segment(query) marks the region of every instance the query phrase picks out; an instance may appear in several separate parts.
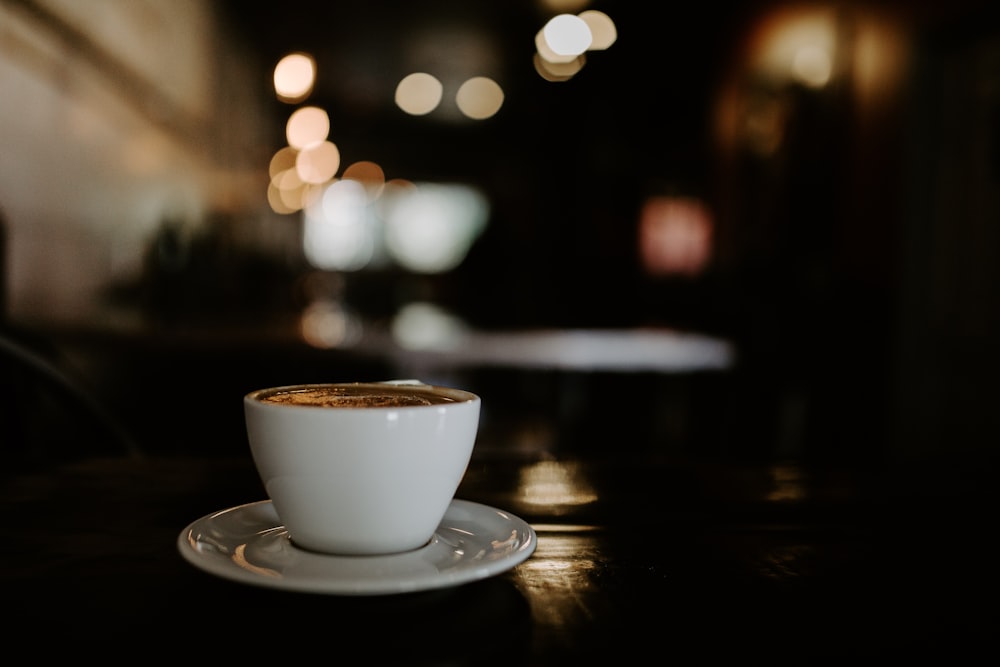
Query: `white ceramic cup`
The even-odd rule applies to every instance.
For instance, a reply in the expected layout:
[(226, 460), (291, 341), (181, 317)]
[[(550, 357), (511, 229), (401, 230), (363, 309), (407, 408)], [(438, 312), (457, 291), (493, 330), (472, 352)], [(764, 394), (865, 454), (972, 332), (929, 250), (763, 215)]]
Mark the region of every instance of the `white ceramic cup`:
[[(481, 401), (478, 395), (458, 389), (424, 384), (414, 380), (395, 380), (386, 382), (309, 384), (259, 389), (243, 397), (248, 440), (256, 468), (279, 517), (295, 545), (316, 552), (347, 555), (376, 555), (409, 551), (427, 545), (447, 511), (468, 466), (477, 436)], [(328, 398), (331, 392), (375, 396), (379, 406), (360, 407), (355, 399)], [(319, 396), (313, 404), (291, 402)]]

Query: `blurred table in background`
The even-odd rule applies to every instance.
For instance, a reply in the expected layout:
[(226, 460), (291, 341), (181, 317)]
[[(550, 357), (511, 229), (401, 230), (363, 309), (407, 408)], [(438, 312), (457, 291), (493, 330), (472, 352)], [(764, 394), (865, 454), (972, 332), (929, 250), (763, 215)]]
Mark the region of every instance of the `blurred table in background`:
[(376, 334), (361, 344), (360, 349), (386, 355), (399, 369), (433, 373), (440, 369), (491, 367), (568, 371), (584, 373), (614, 372), (619, 373), (687, 373), (731, 370), (735, 360), (735, 346), (727, 340), (703, 334), (664, 328), (631, 328), (627, 329), (544, 329), (492, 332), (471, 330), (459, 334), (445, 344), (410, 348), (403, 347), (391, 337)]
[[(163, 403), (194, 387), (210, 388), (189, 412), (212, 443), (224, 446), (232, 432), (242, 432), (242, 395), (258, 387), (297, 383), (408, 378), (466, 388), (484, 396), (481, 447), (554, 450), (571, 442), (573, 448), (622, 446), (624, 433), (630, 446), (676, 446), (700, 420), (690, 416), (691, 405), (713, 401), (712, 379), (730, 372), (736, 362), (736, 347), (729, 341), (704, 334), (664, 328), (478, 330), (443, 319), (413, 323), (403, 331), (397, 322), (368, 322), (347, 318), (334, 307), (309, 316), (263, 319), (258, 323), (164, 324), (149, 321), (126, 311), (97, 314), (83, 321), (37, 323), (24, 327), (136, 434), (137, 441), (150, 452), (178, 453), (190, 450), (189, 426), (163, 418)], [(622, 410), (637, 415), (623, 432)]]

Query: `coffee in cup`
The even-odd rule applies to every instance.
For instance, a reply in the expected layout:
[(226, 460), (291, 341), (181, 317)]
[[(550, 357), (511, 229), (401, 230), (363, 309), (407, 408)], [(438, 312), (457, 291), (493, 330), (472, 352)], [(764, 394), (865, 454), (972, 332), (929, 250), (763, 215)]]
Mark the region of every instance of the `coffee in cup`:
[(244, 395), (244, 408), (249, 445), (259, 476), (294, 545), (313, 551), (345, 555), (378, 555), (414, 550), (429, 542), (453, 499), (470, 460), (478, 430), (481, 399), (472, 392), (410, 380), (398, 380), (385, 382), (306, 384), (259, 389)]
[(256, 392), (256, 399), (264, 402), (289, 405), (324, 407), (355, 407), (372, 408), (418, 406), (453, 402), (459, 400), (450, 395), (428, 391), (415, 391), (413, 385), (382, 383), (375, 384), (356, 384), (310, 385), (278, 388)]

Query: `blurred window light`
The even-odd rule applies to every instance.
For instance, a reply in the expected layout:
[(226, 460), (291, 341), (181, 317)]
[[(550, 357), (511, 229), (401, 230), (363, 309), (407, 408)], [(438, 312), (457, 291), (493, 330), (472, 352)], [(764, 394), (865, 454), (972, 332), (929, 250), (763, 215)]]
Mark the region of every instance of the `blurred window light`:
[(533, 62), (536, 71), (543, 79), (553, 82), (557, 82), (570, 80), (574, 76), (582, 69), (586, 62), (585, 56), (581, 55), (569, 61), (556, 63), (545, 59), (540, 54), (536, 52), (533, 57)]
[(167, 142), (163, 136), (153, 131), (137, 132), (124, 142), (120, 155), (120, 161), (125, 170), (135, 174), (153, 174), (166, 168), (167, 162), (167, 156), (170, 150)]
[(825, 85), (831, 78), (837, 43), (837, 23), (835, 11), (828, 9), (787, 8), (775, 12), (754, 31), (750, 61), (751, 66), (762, 74), (776, 81), (792, 80), (815, 87)]
[(475, 120), (482, 120), (494, 116), (502, 106), (504, 101), (504, 93), (499, 84), (490, 78), (481, 76), (468, 79), (460, 87), (456, 96), (456, 103), (461, 112), (466, 116)]
[(790, 111), (788, 102), (782, 96), (762, 93), (752, 95), (745, 103), (740, 119), (739, 131), (741, 140), (750, 151), (764, 157), (771, 156), (778, 151), (785, 139), (785, 129)]
[(374, 255), (376, 240), (376, 232), (374, 222), (368, 208), (368, 199), (363, 185), (353, 180), (339, 180), (325, 186), (322, 196), (305, 209), (303, 233), (303, 248), (305, 256), (312, 266), (326, 270), (350, 271), (359, 270), (368, 265)]
[(297, 103), (302, 101), (310, 95), (315, 84), (316, 64), (312, 56), (304, 53), (293, 53), (285, 56), (275, 66), (273, 77), (275, 91), (279, 100), (288, 103)]
[(711, 257), (714, 223), (708, 207), (699, 199), (688, 197), (656, 196), (645, 200), (640, 213), (639, 236), (639, 247), (642, 266), (646, 273), (654, 276), (673, 275), (696, 276), (703, 272)]
[(589, 25), (581, 17), (570, 14), (560, 14), (548, 20), (541, 31), (545, 43), (552, 52), (560, 56), (576, 57), (589, 49), (593, 41), (593, 37)]
[(829, 82), (832, 74), (832, 64), (829, 53), (820, 47), (813, 45), (806, 45), (797, 50), (793, 57), (792, 66), (793, 77), (808, 87), (821, 88)]
[(395, 93), (395, 102), (399, 108), (410, 115), (419, 116), (428, 114), (436, 109), (442, 100), (443, 92), (443, 85), (437, 78), (430, 74), (422, 72), (416, 72), (408, 75), (401, 80), (397, 86)]
[(890, 102), (895, 98), (901, 84), (905, 84), (909, 60), (911, 55), (905, 25), (880, 17), (870, 16), (860, 20), (854, 28), (851, 41), (853, 46), (852, 65), (853, 82), (860, 104), (867, 108)]
[[(829, 5), (803, 6), (783, 7), (765, 15), (748, 30), (747, 50), (741, 59), (750, 75), (756, 80), (770, 82), (772, 89), (791, 82), (817, 89), (827, 86), (840, 74), (836, 64), (841, 61), (850, 63), (849, 69), (842, 73), (848, 79), (844, 82), (853, 88), (859, 112), (864, 114), (898, 98), (900, 86), (904, 85), (913, 54), (905, 20), (878, 12), (870, 12), (859, 8), (849, 13)], [(736, 131), (737, 123), (732, 122), (731, 128)]]
[(300, 150), (309, 146), (326, 140), (329, 134), (330, 126), (328, 114), (325, 110), (314, 106), (306, 106), (298, 109), (290, 115), (286, 125), (286, 138), (289, 146)]
[(296, 157), (296, 170), (303, 183), (318, 184), (325, 183), (333, 178), (339, 169), (341, 158), (338, 147), (330, 141), (324, 141), (309, 145), (301, 150)]
[(489, 211), (488, 201), (483, 194), (473, 187), (464, 185), (423, 183), (412, 189), (393, 190), (393, 195), (383, 208), (385, 216), (385, 243), (390, 256), (406, 269), (419, 273), (438, 273), (453, 269), (463, 261), (473, 243), (485, 227)]
[(592, 42), (588, 49), (592, 51), (599, 50), (605, 50), (611, 46), (617, 39), (617, 27), (611, 18), (603, 12), (595, 10), (588, 10), (579, 14), (579, 17), (586, 23), (590, 30), (592, 37)]

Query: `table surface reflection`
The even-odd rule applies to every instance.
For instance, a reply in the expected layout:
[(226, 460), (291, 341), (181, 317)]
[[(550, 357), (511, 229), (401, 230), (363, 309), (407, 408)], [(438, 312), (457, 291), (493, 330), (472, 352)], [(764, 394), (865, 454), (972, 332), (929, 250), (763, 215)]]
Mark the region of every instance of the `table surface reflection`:
[(960, 501), (914, 494), (876, 474), (782, 465), (752, 466), (681, 464), (654, 456), (606, 458), (499, 456), (492, 452), (474, 457), (457, 496), (510, 511), (531, 523), (538, 535), (537, 549), (528, 560), (501, 575), (457, 587), (391, 596), (347, 597), (266, 589), (216, 578), (187, 564), (176, 551), (176, 538), (185, 525), (209, 512), (265, 498), (249, 457), (99, 458), (38, 470), (6, 471), (0, 486), (5, 514), (0, 581), (8, 616), (2, 631), (9, 642), (40, 628), (59, 641), (36, 643), (36, 655), (61, 651), (69, 640), (76, 651), (120, 652), (122, 645), (193, 658), (290, 657), (300, 649), (339, 659), (360, 655), (373, 664), (556, 664), (584, 660), (737, 656), (779, 663), (841, 656), (918, 654), (939, 649), (950, 654), (991, 646), (996, 619), (990, 605), (995, 582), (985, 512), (963, 496)]

